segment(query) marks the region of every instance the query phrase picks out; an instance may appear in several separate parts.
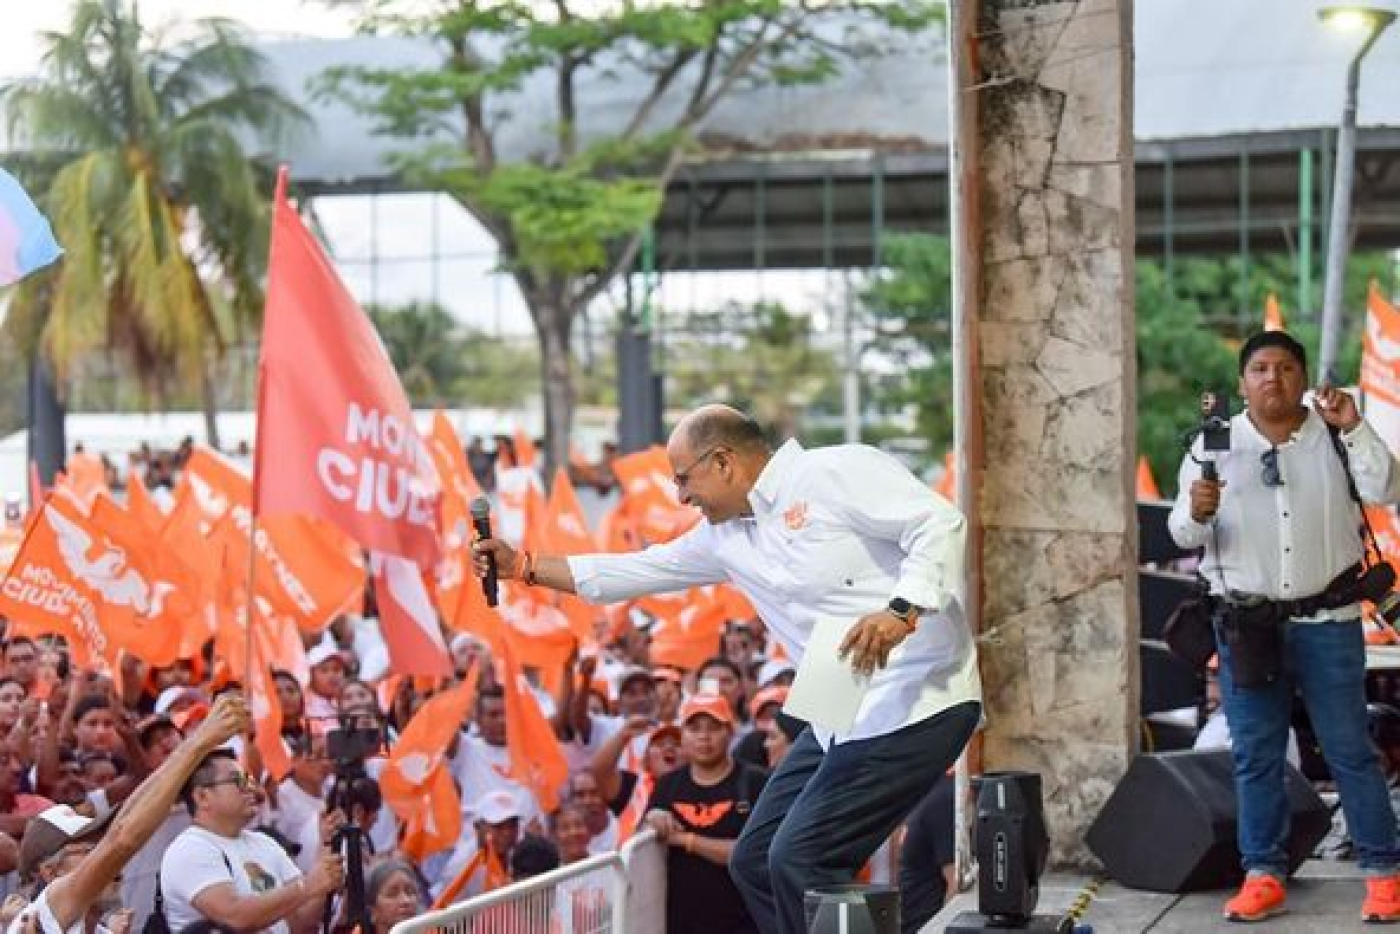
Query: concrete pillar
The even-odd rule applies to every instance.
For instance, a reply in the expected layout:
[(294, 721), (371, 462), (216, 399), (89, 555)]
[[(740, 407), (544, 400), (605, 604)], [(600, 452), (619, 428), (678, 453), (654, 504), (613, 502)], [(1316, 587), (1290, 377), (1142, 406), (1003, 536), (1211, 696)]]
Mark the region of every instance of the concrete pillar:
[(953, 0), (952, 160), (960, 500), (971, 519), (972, 614), (980, 633), (989, 725), (982, 745), (982, 769), (1032, 769), (1042, 774), (1055, 864), (1084, 864), (1083, 834), (1136, 750), (1139, 683), (1134, 470), (1136, 455), (1133, 279), (1132, 0)]

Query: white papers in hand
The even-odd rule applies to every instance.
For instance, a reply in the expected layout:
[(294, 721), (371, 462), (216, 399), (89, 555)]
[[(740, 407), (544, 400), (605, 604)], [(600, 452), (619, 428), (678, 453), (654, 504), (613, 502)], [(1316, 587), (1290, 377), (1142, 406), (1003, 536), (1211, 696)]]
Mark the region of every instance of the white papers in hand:
[(860, 706), (870, 682), (869, 676), (856, 675), (848, 659), (840, 658), (839, 647), (855, 621), (851, 619), (825, 617), (816, 622), (784, 707), (786, 713), (837, 734), (848, 734), (854, 725)]

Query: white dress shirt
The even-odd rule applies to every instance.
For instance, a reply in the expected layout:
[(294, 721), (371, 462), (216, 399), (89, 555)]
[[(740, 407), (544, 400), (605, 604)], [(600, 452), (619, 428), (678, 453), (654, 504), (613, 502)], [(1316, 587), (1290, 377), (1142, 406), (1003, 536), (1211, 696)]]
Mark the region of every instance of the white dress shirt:
[[(1360, 516), (1348, 490), (1345, 472), (1323, 419), (1310, 408), (1301, 426), (1289, 440), (1277, 446), (1261, 435), (1245, 412), (1231, 419), (1230, 451), (1214, 453), (1223, 487), (1215, 521), (1198, 524), (1190, 515), (1190, 488), (1202, 469), (1190, 455), (1184, 458), (1178, 477), (1178, 495), (1168, 521), (1171, 536), (1183, 548), (1205, 547), (1199, 570), (1217, 596), (1231, 590), (1278, 600), (1302, 599), (1320, 593), (1339, 573), (1361, 560)], [(1389, 502), (1400, 498), (1400, 475), (1394, 457), (1364, 420), (1352, 432), (1341, 434), (1360, 495), (1365, 502)], [(1282, 485), (1272, 487), (1264, 485), (1261, 457), (1275, 446)], [(1356, 605), (1317, 612), (1316, 619), (1353, 619), (1359, 614)], [(1207, 458), (1199, 438), (1191, 451), (1196, 458)]]
[(854, 620), (883, 608), (896, 595), (926, 609), (915, 632), (893, 649), (887, 665), (873, 676), (850, 734), (835, 735), (813, 728), (821, 745), (888, 734), (961, 702), (981, 699), (975, 649), (963, 615), (965, 520), (959, 511), (923, 484), (891, 456), (868, 446), (848, 445), (807, 450), (791, 440), (774, 453), (748, 496), (753, 515), (717, 524), (702, 522), (674, 541), (633, 553), (575, 556), (568, 559), (578, 593), (590, 602), (600, 603), (727, 581), (746, 595), (794, 663), (800, 662), (815, 621), (826, 616)]

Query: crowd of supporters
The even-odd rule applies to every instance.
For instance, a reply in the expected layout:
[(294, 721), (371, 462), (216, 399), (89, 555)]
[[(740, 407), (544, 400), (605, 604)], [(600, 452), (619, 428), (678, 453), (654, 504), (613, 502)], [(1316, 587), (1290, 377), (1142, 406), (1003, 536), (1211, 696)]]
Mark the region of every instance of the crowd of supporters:
[[(248, 693), (210, 642), (169, 666), (153, 667), (126, 653), (115, 670), (75, 663), (81, 655), (60, 635), (6, 635), (0, 669), (0, 888), (3, 921), (55, 933), (85, 921), (87, 932), (275, 929), (279, 934), (370, 925), (382, 932), (407, 917), (619, 848), (643, 828), (653, 829), (668, 853), (668, 931), (752, 930), (726, 869), (727, 855), (768, 775), (804, 726), (781, 712), (795, 668), (768, 643), (762, 621), (735, 603), (697, 651), (653, 653), (663, 614), (657, 606), (591, 616), (592, 638), (578, 640), (553, 670), (532, 655), (519, 667), (477, 634), (444, 625), (454, 670), (451, 677), (407, 677), (394, 673), (371, 591), (357, 614), (341, 614), (321, 633), (303, 633), (301, 664), (271, 667), (288, 769), (276, 777), (246, 717), (220, 716), (220, 697)], [(39, 900), (46, 887), (83, 865), (123, 821), (109, 816), (176, 764), (183, 770), (168, 802), (116, 874), (68, 916)], [(903, 858), (945, 875), (951, 867), (951, 796), (942, 794), (913, 818), (934, 829), (920, 834), (919, 852), (901, 854), (901, 832), (866, 867), (871, 881), (893, 881)], [(409, 807), (393, 806), (395, 782), (414, 772), (410, 747), (443, 766), (452, 795), (421, 793)], [(174, 490), (190, 451), (143, 454), (145, 486)], [(437, 707), (414, 723), (425, 704), (451, 702), (461, 694), (464, 717), (447, 725), (440, 756), (419, 743)], [(346, 894), (347, 848), (359, 840), (367, 915), (354, 918)], [(522, 743), (526, 760), (549, 753), (568, 766), (557, 787), (522, 775)], [(587, 914), (605, 894), (577, 888), (563, 892), (558, 910)], [(460, 813), (455, 836), (443, 840), (438, 806), (445, 799)], [(605, 465), (592, 465), (592, 485), (609, 490), (617, 483)], [(130, 480), (108, 476), (112, 488)]]

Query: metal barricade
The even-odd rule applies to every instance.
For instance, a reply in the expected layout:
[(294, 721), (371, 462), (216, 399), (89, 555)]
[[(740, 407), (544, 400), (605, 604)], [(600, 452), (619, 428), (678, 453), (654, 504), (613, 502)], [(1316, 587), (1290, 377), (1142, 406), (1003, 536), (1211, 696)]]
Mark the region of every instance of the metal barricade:
[(620, 850), (580, 861), (395, 925), (389, 934), (607, 934), (650, 934), (664, 929), (665, 878), (665, 849), (650, 830), (638, 834)]

